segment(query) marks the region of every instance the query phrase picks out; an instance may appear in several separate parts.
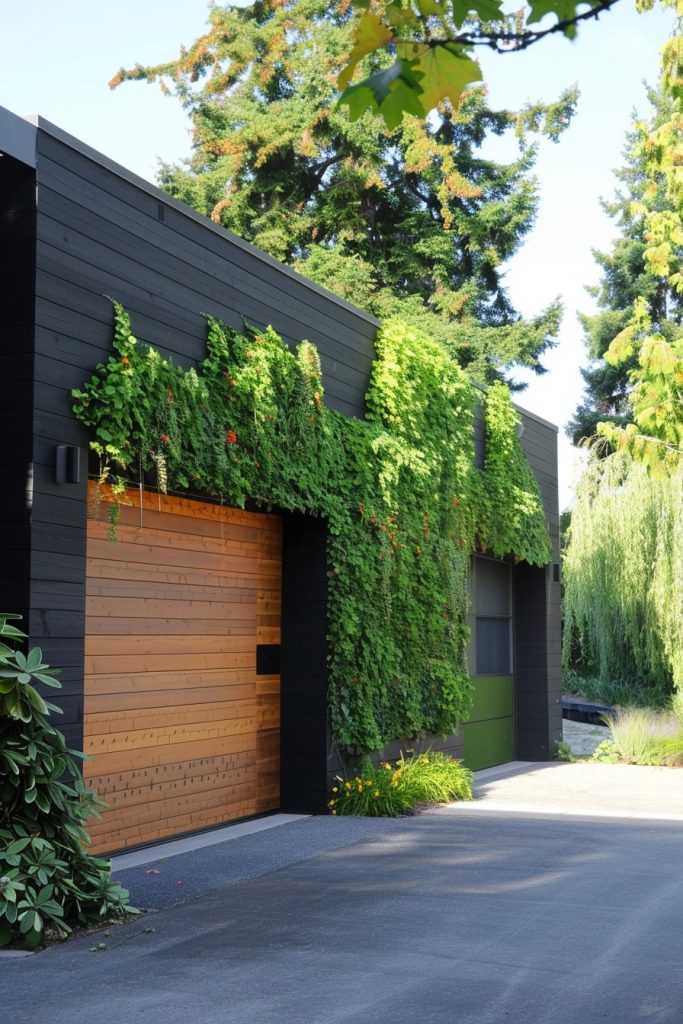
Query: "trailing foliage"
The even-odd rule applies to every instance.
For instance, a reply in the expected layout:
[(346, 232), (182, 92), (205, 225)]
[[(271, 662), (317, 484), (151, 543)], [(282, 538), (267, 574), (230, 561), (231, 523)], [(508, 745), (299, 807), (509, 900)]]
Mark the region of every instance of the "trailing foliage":
[(683, 687), (683, 467), (679, 467), (668, 477), (648, 475), (647, 468), (633, 460), (626, 452), (619, 452), (601, 461), (594, 459), (580, 481), (564, 563), (565, 664), (572, 662), (582, 675), (599, 675), (604, 681), (632, 682), (637, 689), (669, 690)]
[(42, 662), (42, 651), (36, 647), (25, 655), (5, 642), (16, 643), (26, 636), (10, 622), (20, 616), (0, 614), (0, 821), (0, 946), (20, 941), (30, 949), (42, 943), (46, 924), (67, 935), (74, 924), (85, 924), (137, 912), (128, 906), (128, 893), (110, 878), (110, 862), (87, 855), (82, 848), (90, 841), (83, 823), (99, 804), (83, 786), (77, 761), (82, 755), (67, 748), (63, 735), (48, 722), (49, 712), (61, 710), (43, 699), (32, 683), (59, 688), (54, 671)]
[(505, 388), (493, 389), (487, 403), (492, 455), (483, 474), (474, 467), (473, 410), (478, 392), (443, 348), (397, 321), (384, 326), (379, 335), (364, 421), (345, 417), (324, 405), (319, 358), (313, 345), (303, 341), (292, 354), (273, 330), (241, 332), (210, 319), (206, 358), (197, 371), (180, 369), (132, 336), (128, 314), (116, 304), (115, 353), (75, 395), (75, 415), (94, 430), (98, 452), (130, 475), (152, 470), (158, 486), (209, 494), (230, 505), (242, 506), (246, 499), (325, 517), (328, 523), (330, 691), (333, 730), (341, 747), (351, 751), (376, 751), (395, 738), (451, 733), (470, 710), (470, 685), (465, 658), (468, 569), (474, 544), (543, 565), (549, 558), (548, 539), (535, 480), (524, 466), (515, 431), (517, 419)]
[(501, 559), (513, 551), (520, 558), (526, 557), (522, 552), (541, 552), (547, 550), (547, 531), (538, 486), (517, 435), (519, 418), (511, 402), (507, 388), (501, 382), (490, 386), (485, 396), (486, 443), (483, 500), (477, 523), (481, 547)]
[(348, 780), (337, 776), (327, 807), (333, 815), (382, 816), (394, 817), (408, 812), (419, 803), (440, 803), (472, 799), (472, 773), (458, 761), (441, 752), (427, 752), (400, 759), (394, 763), (384, 762), (378, 766), (367, 764), (361, 774)]
[[(557, 140), (571, 120), (578, 94), (572, 88), (550, 103), (534, 103), (519, 110), (491, 109), (484, 86), (471, 89), (457, 110), (447, 103), (428, 119), (407, 116), (388, 131), (381, 117), (368, 113), (353, 124), (338, 104), (337, 77), (353, 47), (354, 27), (367, 16), (336, 0), (263, 0), (242, 8), (217, 2), (210, 8), (206, 30), (171, 63), (119, 72), (111, 85), (127, 80), (157, 81), (180, 101), (192, 121), (193, 155), (180, 165), (163, 165), (159, 182), (168, 192), (320, 284), (385, 320), (395, 316), (442, 340), (480, 383), (498, 379), (520, 364), (542, 373), (541, 356), (554, 342), (562, 312), (557, 302), (531, 320), (521, 319), (504, 288), (502, 267), (517, 251), (534, 223), (539, 187), (533, 175), (537, 137)], [(518, 141), (518, 151), (508, 163), (490, 159), (485, 152), (487, 139), (504, 136)]]

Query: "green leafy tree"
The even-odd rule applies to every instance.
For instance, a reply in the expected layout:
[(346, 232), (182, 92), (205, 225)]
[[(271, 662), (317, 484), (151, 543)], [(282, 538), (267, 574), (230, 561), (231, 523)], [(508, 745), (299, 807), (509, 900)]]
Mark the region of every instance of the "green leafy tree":
[[(363, 12), (355, 29), (354, 46), (337, 81), (344, 91), (339, 102), (348, 108), (353, 119), (359, 118), (368, 109), (382, 116), (389, 128), (396, 128), (405, 112), (422, 118), (446, 100), (456, 106), (466, 94), (467, 86), (481, 79), (481, 72), (474, 55), (476, 46), (485, 46), (501, 53), (523, 50), (551, 34), (560, 32), (570, 39), (575, 38), (578, 24), (587, 19), (594, 19), (614, 5), (617, 0), (598, 0), (588, 6), (575, 0), (532, 0), (527, 8), (507, 10), (501, 0), (373, 0), (352, 0), (355, 7)], [(548, 16), (555, 16), (555, 21), (543, 28), (538, 26)]]
[(616, 173), (621, 186), (612, 202), (603, 204), (606, 211), (619, 225), (620, 234), (609, 253), (596, 253), (595, 258), (602, 272), (600, 285), (587, 289), (596, 298), (600, 311), (595, 316), (581, 316), (585, 342), (592, 364), (581, 372), (587, 389), (568, 429), (575, 443), (595, 436), (599, 422), (622, 427), (632, 418), (630, 401), (631, 379), (639, 364), (635, 352), (617, 364), (605, 358), (614, 338), (629, 327), (635, 317), (637, 305), (646, 309), (650, 322), (659, 325), (662, 332), (671, 338), (677, 333), (681, 319), (681, 296), (663, 275), (654, 271), (646, 256), (648, 248), (648, 211), (672, 212), (672, 204), (659, 175), (653, 180), (649, 170), (649, 158), (642, 141), (672, 117), (674, 104), (671, 97), (651, 88), (647, 93), (653, 112), (647, 123), (635, 121), (627, 135), (625, 153), (626, 165)]
[[(514, 255), (534, 221), (538, 191), (532, 172), (535, 156), (534, 133), (557, 139), (570, 120), (576, 97), (570, 90), (555, 103), (533, 105), (517, 112), (489, 109), (484, 87), (471, 88), (458, 109), (445, 102), (430, 120), (407, 115), (391, 130), (371, 111), (354, 121), (337, 105), (339, 72), (352, 50), (357, 13), (340, 9), (335, 0), (264, 0), (247, 8), (211, 7), (208, 30), (173, 63), (118, 72), (111, 85), (135, 78), (156, 81), (180, 99), (193, 121), (194, 153), (186, 165), (163, 165), (160, 184), (172, 194), (303, 273), (382, 318), (397, 315), (439, 339), (481, 380), (496, 378), (516, 364), (540, 370), (539, 359), (557, 330), (561, 310), (556, 303), (531, 321), (523, 321), (512, 306), (502, 281), (502, 265)], [(518, 156), (507, 164), (488, 159), (481, 150), (486, 138), (510, 132), (519, 138)]]
[[(632, 216), (642, 218), (646, 269), (657, 281), (654, 298), (646, 289), (636, 297), (628, 324), (614, 337), (606, 353), (607, 364), (619, 368), (634, 362), (628, 374), (630, 386), (629, 404), (632, 421), (622, 428), (608, 421), (599, 425), (598, 431), (613, 445), (623, 448), (652, 469), (668, 470), (677, 466), (683, 456), (683, 330), (681, 326), (680, 298), (683, 293), (683, 86), (683, 17), (677, 5), (678, 19), (674, 33), (662, 49), (660, 88), (667, 112), (651, 124), (643, 123), (636, 126), (638, 140), (635, 153), (642, 165), (643, 179), (642, 200), (631, 204)], [(675, 6), (675, 0), (667, 0), (668, 6)]]

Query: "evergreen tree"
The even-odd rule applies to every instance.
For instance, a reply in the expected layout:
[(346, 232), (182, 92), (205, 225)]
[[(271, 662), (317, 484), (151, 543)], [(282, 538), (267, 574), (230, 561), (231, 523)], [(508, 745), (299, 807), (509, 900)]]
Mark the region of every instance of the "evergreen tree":
[(635, 121), (628, 133), (624, 154), (627, 164), (615, 174), (621, 186), (613, 201), (603, 203), (604, 210), (619, 224), (620, 234), (609, 253), (595, 252), (595, 258), (602, 272), (601, 284), (587, 290), (596, 298), (600, 311), (597, 315), (580, 317), (584, 332), (584, 340), (592, 363), (582, 373), (586, 386), (582, 401), (567, 429), (575, 444), (595, 435), (598, 423), (604, 422), (622, 426), (632, 418), (629, 400), (631, 375), (637, 364), (637, 354), (633, 353), (617, 365), (608, 362), (605, 356), (614, 338), (628, 328), (634, 317), (638, 303), (644, 303), (651, 321), (668, 336), (676, 331), (681, 319), (681, 295), (671, 287), (665, 276), (654, 271), (646, 256), (650, 240), (647, 213), (671, 210), (672, 204), (660, 180), (654, 182), (648, 171), (648, 155), (643, 146), (644, 132), (654, 132), (671, 118), (673, 111), (671, 98), (654, 89), (648, 89), (648, 99), (652, 107), (652, 115), (647, 126)]
[[(183, 165), (163, 165), (160, 180), (166, 190), (314, 280), (381, 317), (396, 313), (442, 340), (477, 379), (489, 380), (520, 364), (542, 372), (539, 359), (557, 331), (561, 307), (556, 303), (531, 321), (523, 321), (512, 306), (502, 280), (502, 266), (515, 253), (534, 222), (538, 188), (532, 173), (536, 150), (530, 139), (535, 132), (556, 140), (571, 117), (576, 97), (570, 90), (555, 104), (531, 106), (519, 112), (490, 110), (484, 86), (468, 90), (457, 110), (445, 102), (429, 121), (406, 115), (394, 131), (370, 111), (354, 122), (336, 105), (338, 72), (350, 54), (357, 15), (333, 0), (260, 0), (249, 8), (211, 7), (208, 31), (173, 63), (118, 73), (112, 84), (128, 79), (157, 80), (182, 101), (193, 121), (194, 155)], [(488, 159), (481, 149), (488, 136), (516, 132), (519, 144), (517, 157), (507, 164)], [(366, 59), (370, 64), (389, 60), (382, 54)]]

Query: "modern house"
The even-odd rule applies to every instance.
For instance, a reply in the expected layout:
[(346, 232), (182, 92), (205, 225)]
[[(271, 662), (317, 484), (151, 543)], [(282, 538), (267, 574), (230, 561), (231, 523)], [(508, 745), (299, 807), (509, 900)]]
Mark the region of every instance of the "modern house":
[[(207, 313), (233, 324), (271, 324), (289, 344), (309, 337), (321, 352), (326, 402), (346, 416), (362, 417), (378, 322), (259, 251), (42, 119), (25, 120), (0, 109), (0, 230), (2, 241), (2, 396), (0, 404), (2, 504), (0, 508), (0, 608), (21, 613), (32, 644), (41, 646), (48, 664), (61, 668), (61, 724), (71, 744), (93, 756), (85, 777), (111, 807), (91, 829), (96, 850), (111, 851), (274, 810), (324, 812), (330, 772), (336, 767), (329, 743), (327, 697), (327, 574), (325, 522), (308, 517), (229, 508), (191, 494), (160, 495), (144, 489), (123, 513), (117, 545), (107, 542), (107, 524), (89, 516), (88, 433), (71, 412), (71, 394), (111, 352), (113, 296), (128, 308), (141, 338), (152, 340), (179, 365), (189, 366), (204, 357)], [(470, 669), (477, 691), (471, 720), (443, 746), (475, 769), (515, 759), (548, 760), (561, 733), (559, 537), (556, 427), (522, 410), (524, 448), (540, 487), (553, 547), (552, 562), (543, 568), (475, 556), (472, 571)]]

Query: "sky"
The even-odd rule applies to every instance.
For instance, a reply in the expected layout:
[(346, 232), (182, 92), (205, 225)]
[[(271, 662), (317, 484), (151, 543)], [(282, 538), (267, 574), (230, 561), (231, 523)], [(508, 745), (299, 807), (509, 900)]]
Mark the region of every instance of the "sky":
[[(564, 300), (565, 314), (557, 348), (543, 359), (548, 371), (543, 377), (518, 372), (517, 379), (530, 382), (517, 399), (525, 408), (559, 425), (560, 508), (571, 505), (572, 485), (578, 471), (577, 457), (563, 431), (581, 396), (580, 366), (587, 363), (576, 310), (589, 313), (595, 309), (584, 288), (600, 279), (591, 251), (608, 248), (616, 229), (600, 206), (600, 197), (611, 198), (616, 184), (611, 171), (621, 165), (625, 135), (633, 111), (648, 112), (643, 82), (657, 83), (659, 49), (672, 29), (673, 14), (657, 10), (638, 16), (631, 0), (622, 0), (598, 21), (583, 24), (574, 43), (553, 35), (524, 53), (500, 55), (479, 52), (492, 106), (514, 108), (531, 100), (554, 100), (565, 87), (578, 83), (581, 94), (576, 116), (558, 144), (543, 142), (535, 172), (540, 182), (540, 204), (536, 225), (507, 269), (506, 282), (513, 302), (524, 315), (533, 316), (559, 295)], [(21, 4), (0, 0), (0, 105), (19, 115), (39, 114), (146, 179), (154, 181), (159, 158), (172, 162), (189, 154), (188, 120), (177, 101), (164, 96), (157, 86), (131, 82), (112, 92), (107, 83), (121, 66), (161, 63), (176, 56), (181, 44), (190, 44), (204, 29), (208, 0), (73, 0), (34, 0)], [(511, 154), (502, 142), (495, 156)]]

